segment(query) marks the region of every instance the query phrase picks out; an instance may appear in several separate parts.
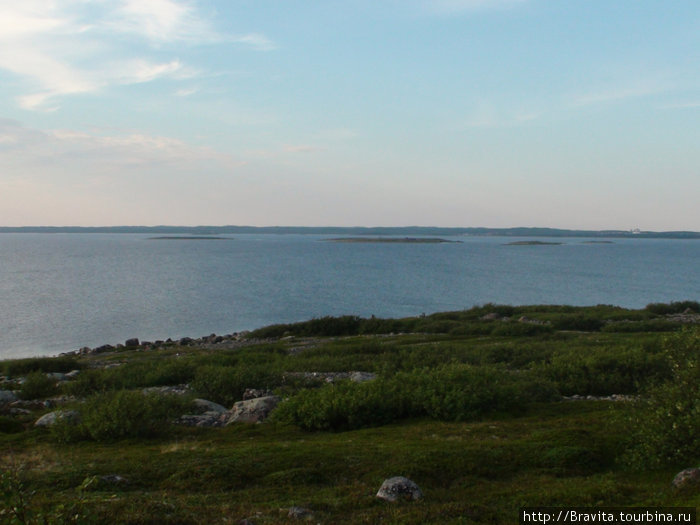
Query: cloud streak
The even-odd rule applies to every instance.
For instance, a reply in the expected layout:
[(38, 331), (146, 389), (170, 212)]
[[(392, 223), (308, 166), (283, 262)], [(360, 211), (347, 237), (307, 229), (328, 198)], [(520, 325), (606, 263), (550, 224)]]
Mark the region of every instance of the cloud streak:
[[(114, 85), (144, 83), (163, 78), (175, 79), (193, 76), (192, 71), (177, 57), (162, 59), (169, 45), (185, 43), (191, 45), (214, 43), (232, 43), (262, 51), (274, 49), (275, 43), (263, 34), (221, 35), (197, 10), (194, 3), (181, 0), (98, 0), (91, 2), (76, 0), (25, 0), (21, 2), (0, 2), (0, 68), (21, 79), (22, 92), (16, 96), (17, 105), (28, 110), (56, 111), (61, 97), (98, 92)], [(133, 45), (139, 41), (147, 45)], [(151, 58), (158, 51), (158, 59)]]

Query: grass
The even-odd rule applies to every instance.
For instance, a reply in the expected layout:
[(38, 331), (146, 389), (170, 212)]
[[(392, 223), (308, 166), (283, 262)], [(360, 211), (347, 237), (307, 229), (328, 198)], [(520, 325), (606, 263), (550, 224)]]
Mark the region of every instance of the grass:
[[(580, 308), (561, 306), (518, 307), (487, 305), (475, 309), (400, 320), (329, 318), (259, 330), (248, 345), (231, 351), (167, 345), (157, 350), (132, 349), (76, 358), (60, 368), (81, 369), (78, 378), (58, 388), (86, 399), (67, 406), (84, 413), (83, 432), (66, 433), (35, 428), (32, 423), (42, 412), (0, 415), (0, 466), (4, 475), (0, 523), (12, 523), (11, 506), (21, 499), (26, 523), (234, 523), (246, 518), (257, 524), (291, 523), (287, 510), (295, 505), (312, 509), (314, 523), (440, 523), (515, 524), (520, 506), (698, 506), (700, 492), (672, 490), (670, 481), (678, 470), (698, 465), (700, 457), (692, 445), (678, 458), (668, 456), (661, 430), (651, 437), (639, 431), (649, 413), (653, 416), (647, 432), (669, 427), (662, 405), (683, 395), (682, 381), (697, 384), (698, 330), (686, 329), (664, 317), (681, 307), (628, 310), (607, 306)], [(208, 429), (176, 426), (169, 419), (189, 401), (161, 401), (135, 392), (142, 387), (188, 382), (196, 394), (230, 404), (239, 399), (244, 388), (267, 388), (289, 399), (267, 423)], [(384, 479), (399, 475), (409, 477), (420, 486), (426, 498), (413, 503), (389, 504), (373, 497)], [(335, 386), (297, 374), (301, 372), (347, 372), (355, 369), (377, 373), (377, 379), (367, 383), (340, 382)], [(58, 371), (49, 360), (0, 362), (12, 378), (31, 374), (35, 383), (42, 387), (37, 371)], [(606, 401), (560, 402), (560, 395), (626, 393), (639, 396), (649, 405)], [(672, 322), (672, 332), (600, 330), (622, 319), (627, 323)], [(677, 414), (690, 446), (698, 434), (697, 417), (685, 413)], [(654, 455), (657, 449), (671, 458), (648, 465), (629, 460), (631, 449)], [(547, 330), (529, 332), (509, 328), (529, 325), (521, 316), (544, 323)], [(340, 424), (308, 425), (305, 418), (316, 420), (327, 413)], [(99, 477), (117, 474), (129, 480), (127, 484), (110, 484)], [(508, 321), (483, 319), (492, 312), (509, 317)], [(685, 400), (685, 411), (697, 410), (697, 403)], [(119, 425), (128, 419), (127, 432)]]

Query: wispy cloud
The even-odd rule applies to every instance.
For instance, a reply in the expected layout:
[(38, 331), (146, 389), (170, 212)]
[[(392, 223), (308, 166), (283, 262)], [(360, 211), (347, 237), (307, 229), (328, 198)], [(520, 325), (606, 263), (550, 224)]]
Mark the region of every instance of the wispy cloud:
[[(23, 81), (23, 92), (15, 96), (19, 107), (31, 110), (53, 111), (59, 107), (59, 99), (64, 96), (98, 92), (112, 85), (150, 82), (165, 77), (177, 79), (194, 76), (193, 70), (176, 57), (162, 59), (170, 44), (185, 43), (192, 45), (215, 43), (240, 44), (255, 50), (271, 50), (277, 46), (264, 35), (255, 33), (235, 35), (220, 34), (198, 10), (195, 3), (182, 0), (97, 0), (90, 2), (79, 0), (24, 0), (20, 2), (0, 2), (0, 68), (17, 76)], [(152, 58), (157, 50), (158, 59)]]
[[(100, 171), (127, 166), (157, 166), (179, 167), (188, 166), (196, 172), (200, 162), (213, 162), (223, 168), (232, 168), (244, 164), (240, 160), (209, 147), (196, 146), (172, 137), (149, 135), (143, 133), (103, 134), (61, 129), (51, 130), (39, 130), (26, 127), (13, 120), (0, 118), (0, 162), (10, 159), (13, 164), (22, 163), (40, 163), (43, 159), (50, 158), (52, 164), (60, 164), (63, 160), (73, 165), (79, 162), (83, 167), (100, 165)], [(30, 150), (33, 155), (25, 155)]]

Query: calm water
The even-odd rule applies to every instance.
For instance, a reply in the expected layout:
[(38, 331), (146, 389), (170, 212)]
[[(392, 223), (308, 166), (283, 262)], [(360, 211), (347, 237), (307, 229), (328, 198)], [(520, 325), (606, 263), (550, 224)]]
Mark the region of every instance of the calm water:
[(53, 354), (82, 347), (121, 342), (132, 336), (147, 340), (229, 333), (281, 322), (299, 321), (319, 316), (350, 314), (394, 317), (468, 308), (482, 303), (529, 304), (538, 303), (588, 305), (605, 303), (640, 308), (648, 303), (700, 298), (700, 241), (629, 239), (615, 240), (613, 244), (586, 244), (584, 239), (558, 239), (566, 244), (558, 246), (505, 246), (512, 238), (460, 237), (461, 244), (358, 244), (322, 242), (323, 235), (237, 235), (225, 240), (151, 240), (149, 235), (105, 234), (1, 234), (0, 239), (0, 358)]

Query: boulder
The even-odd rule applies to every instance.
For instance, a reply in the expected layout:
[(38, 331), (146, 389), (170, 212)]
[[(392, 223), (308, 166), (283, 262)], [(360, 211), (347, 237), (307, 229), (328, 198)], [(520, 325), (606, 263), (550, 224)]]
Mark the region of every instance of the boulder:
[(400, 476), (385, 479), (375, 497), (392, 502), (402, 500), (408, 501), (422, 499), (423, 495), (419, 487), (414, 482), (407, 478)]
[(231, 414), (227, 421), (226, 425), (236, 422), (243, 422), (256, 423), (261, 422), (267, 418), (269, 414), (280, 402), (280, 398), (276, 396), (267, 396), (238, 402), (234, 404), (231, 410)]
[(72, 370), (69, 372), (65, 374), (65, 378), (68, 379), (73, 379), (79, 375), (80, 374), (80, 370), (75, 369), (77, 370)]
[(202, 414), (189, 414), (180, 416), (174, 423), (179, 424), (186, 426), (205, 427), (222, 427), (228, 418), (228, 414), (223, 414), (213, 411), (209, 411)]
[(8, 404), (13, 402), (17, 400), (17, 398), (15, 394), (11, 391), (7, 390), (0, 390), (0, 405)]
[(288, 518), (297, 519), (303, 519), (308, 520), (313, 518), (313, 512), (309, 509), (302, 507), (295, 506), (290, 508), (289, 508), (287, 516)]
[(125, 341), (124, 346), (128, 348), (138, 347), (139, 345), (139, 339), (137, 338), (130, 338)]
[(195, 407), (205, 412), (215, 412), (221, 414), (227, 412), (227, 409), (223, 406), (214, 402), (207, 400), (198, 398), (193, 400)]
[(376, 379), (377, 375), (375, 373), (358, 371), (350, 372), (349, 377), (350, 381), (358, 383), (369, 381)]
[(700, 468), (689, 468), (680, 472), (676, 475), (672, 481), (672, 485), (676, 488), (681, 489), (687, 488), (693, 486), (700, 486)]
[(265, 397), (272, 395), (271, 391), (260, 389), (246, 388), (242, 396), (242, 400), (246, 401), (247, 400)]
[(37, 427), (51, 427), (59, 421), (65, 421), (72, 424), (77, 424), (82, 420), (79, 412), (72, 410), (63, 411), (59, 410), (44, 415), (36, 421), (34, 425)]

